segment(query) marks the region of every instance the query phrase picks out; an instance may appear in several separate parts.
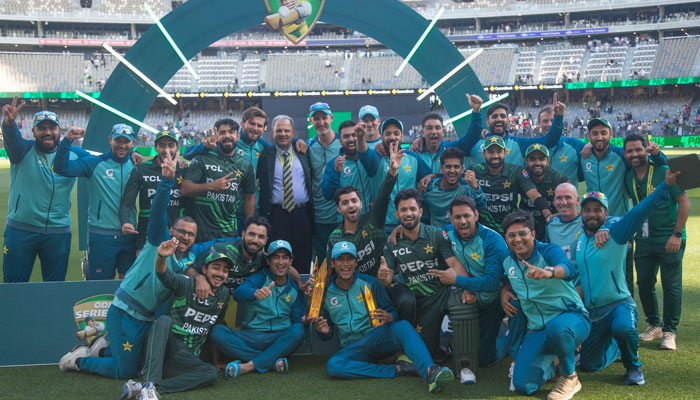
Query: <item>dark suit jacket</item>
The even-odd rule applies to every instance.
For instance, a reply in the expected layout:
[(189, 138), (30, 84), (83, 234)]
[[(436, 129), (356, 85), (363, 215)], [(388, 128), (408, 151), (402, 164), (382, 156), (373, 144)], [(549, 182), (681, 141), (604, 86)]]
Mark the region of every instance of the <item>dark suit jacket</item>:
[[(271, 209), (271, 200), (274, 181), (275, 161), (277, 154), (277, 148), (274, 144), (263, 150), (259, 157), (256, 174), (259, 193), (259, 205), (260, 215), (269, 218)], [(310, 215), (313, 219), (313, 202), (311, 164), (309, 151), (303, 154), (294, 150), (294, 156), (298, 158), (302, 165), (305, 177), (305, 183), (309, 199)]]

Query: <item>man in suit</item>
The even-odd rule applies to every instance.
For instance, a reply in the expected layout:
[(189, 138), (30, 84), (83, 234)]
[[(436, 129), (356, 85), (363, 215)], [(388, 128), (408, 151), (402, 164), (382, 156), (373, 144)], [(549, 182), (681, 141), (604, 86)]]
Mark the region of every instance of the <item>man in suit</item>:
[(286, 240), (295, 250), (293, 265), (300, 273), (308, 273), (310, 269), (313, 233), (313, 215), (311, 162), (309, 152), (302, 154), (293, 149), (292, 142), (295, 132), (292, 118), (285, 115), (279, 115), (272, 120), (272, 133), (274, 145), (263, 150), (258, 161), (256, 176), (259, 190), (260, 215), (267, 217), (272, 225), (270, 240)]

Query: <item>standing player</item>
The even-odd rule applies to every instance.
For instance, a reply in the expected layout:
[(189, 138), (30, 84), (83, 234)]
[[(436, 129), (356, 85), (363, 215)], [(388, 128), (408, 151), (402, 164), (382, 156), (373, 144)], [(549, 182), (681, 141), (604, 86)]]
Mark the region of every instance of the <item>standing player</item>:
[[(584, 145), (583, 141), (568, 137), (561, 137), (557, 145), (553, 147), (548, 147), (551, 157), (551, 167), (556, 170), (566, 175), (571, 184), (578, 187), (578, 182), (583, 179), (580, 173), (580, 161), (581, 155)], [(537, 124), (542, 135), (549, 131), (553, 123), (554, 113), (554, 107), (548, 104), (539, 111), (537, 119)]]
[(358, 122), (361, 121), (365, 123), (366, 139), (367, 145), (371, 148), (373, 148), (381, 142), (381, 133), (380, 128), (382, 121), (379, 115), (378, 109), (374, 106), (370, 105), (366, 105), (361, 107), (358, 113)]
[(202, 155), (196, 156), (191, 162), (181, 186), (181, 195), (194, 197), (194, 205), (191, 213), (200, 228), (198, 242), (203, 242), (217, 238), (237, 236), (240, 228), (237, 223), (236, 212), (241, 206), (242, 196), (246, 218), (253, 217), (255, 209), (255, 177), (252, 165), (235, 151), (240, 134), (238, 125), (235, 121), (228, 119), (222, 119), (215, 123), (214, 131), (217, 139), (217, 147)]
[(444, 130), (443, 123), (443, 119), (440, 114), (431, 112), (423, 116), (422, 123), (421, 137), (416, 139), (411, 146), (410, 150), (415, 151), (419, 156), (429, 167), (432, 174), (441, 174), (441, 155), (444, 150), (450, 148), (455, 148), (460, 150), (464, 153), (470, 153), (471, 147), (467, 148), (469, 136), (465, 135), (458, 140), (446, 142), (443, 141)]

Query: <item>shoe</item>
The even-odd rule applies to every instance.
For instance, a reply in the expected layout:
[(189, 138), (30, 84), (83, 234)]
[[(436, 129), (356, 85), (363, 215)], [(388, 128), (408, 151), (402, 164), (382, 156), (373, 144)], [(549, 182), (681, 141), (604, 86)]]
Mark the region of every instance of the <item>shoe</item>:
[(155, 385), (151, 382), (145, 382), (139, 394), (136, 398), (138, 400), (156, 400), (160, 399), (160, 395), (156, 392)]
[(88, 357), (100, 357), (100, 352), (109, 346), (109, 343), (104, 336), (100, 336), (100, 337), (96, 339), (92, 342), (88, 348)]
[(661, 345), (660, 343), (659, 349), (664, 350), (676, 350), (676, 334), (671, 332), (664, 332), (663, 331)]
[(640, 386), (645, 384), (644, 376), (640, 368), (631, 369), (626, 371), (625, 378), (625, 385), (636, 385)]
[(547, 400), (567, 400), (572, 398), (576, 393), (580, 391), (582, 387), (577, 375), (571, 376), (560, 376), (556, 383), (554, 387), (547, 396)]
[(404, 354), (398, 357), (396, 362), (397, 370), (396, 376), (420, 376), (419, 372), (411, 360)]
[(657, 326), (649, 325), (643, 333), (638, 336), (640, 341), (647, 342), (663, 338), (662, 337), (662, 327)]
[(78, 371), (80, 370), (77, 362), (79, 358), (84, 358), (88, 356), (88, 347), (83, 345), (66, 354), (60, 359), (59, 363), (59, 367), (61, 371)]
[(120, 398), (121, 400), (132, 399), (136, 398), (142, 389), (142, 383), (132, 380), (128, 380), (124, 385), (122, 393)]
[(511, 392), (515, 392), (516, 391), (515, 387), (513, 383), (513, 376), (515, 361), (512, 361), (510, 367), (508, 376), (510, 380), (510, 388), (509, 388)]
[(476, 382), (476, 377), (474, 373), (468, 368), (463, 368), (460, 372), (460, 382), (463, 384), (475, 384)]
[(429, 368), (428, 373), (428, 388), (429, 392), (440, 392), (448, 385), (454, 380), (454, 375), (450, 369), (446, 367), (441, 367), (436, 364)]

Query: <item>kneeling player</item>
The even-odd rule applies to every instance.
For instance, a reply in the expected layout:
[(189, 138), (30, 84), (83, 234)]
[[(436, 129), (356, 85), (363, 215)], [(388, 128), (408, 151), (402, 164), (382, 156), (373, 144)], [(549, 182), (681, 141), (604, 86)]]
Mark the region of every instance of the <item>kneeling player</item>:
[[(342, 348), (331, 357), (327, 364), (327, 373), (334, 378), (353, 379), (370, 377), (379, 378), (390, 378), (406, 375), (419, 375), (428, 381), (429, 392), (440, 391), (454, 379), (453, 373), (448, 369), (433, 363), (429, 352), (421, 338), (410, 324), (403, 320), (395, 322), (396, 313), (385, 290), (376, 279), (367, 275), (356, 273), (357, 257), (355, 246), (351, 242), (342, 241), (333, 246), (331, 264), (335, 271), (324, 301), (323, 316), (313, 321), (321, 339), (330, 339), (332, 335), (332, 327), (337, 326)], [(395, 365), (375, 364), (371, 362), (403, 349), (414, 364), (407, 361), (400, 361)], [(365, 294), (368, 289), (377, 307), (370, 315), (367, 306), (368, 298)], [(379, 325), (373, 328), (373, 322)]]
[(292, 266), (293, 255), (291, 246), (286, 240), (272, 241), (268, 249), (268, 268), (258, 271), (243, 282), (233, 293), (234, 299), (239, 303), (245, 303), (245, 312), (241, 330), (233, 330), (223, 325), (216, 325), (212, 331), (212, 340), (221, 352), (236, 360), (226, 366), (226, 375), (229, 379), (255, 370), (261, 373), (266, 373), (272, 368), (279, 372), (286, 373), (288, 365), (286, 356), (292, 353), (304, 340), (305, 330), (301, 322), (305, 308), (303, 294), (288, 272)]
[(201, 300), (195, 295), (195, 279), (178, 274), (167, 268), (166, 259), (177, 251), (178, 239), (172, 239), (159, 245), (156, 266), (157, 276), (164, 286), (172, 291), (175, 298), (168, 316), (159, 317), (153, 324), (150, 334), (146, 339), (147, 343), (145, 363), (141, 374), (147, 383), (143, 384), (131, 380), (126, 383), (122, 395), (123, 400), (133, 398), (139, 393), (139, 399), (158, 399), (157, 392), (168, 393), (184, 391), (213, 384), (218, 380), (218, 371), (216, 367), (199, 359), (200, 348), (204, 343), (211, 328), (225, 312), (229, 297), (229, 290), (220, 287), (226, 281), (232, 260), (223, 253), (210, 254), (202, 271), (212, 290), (207, 299)]

